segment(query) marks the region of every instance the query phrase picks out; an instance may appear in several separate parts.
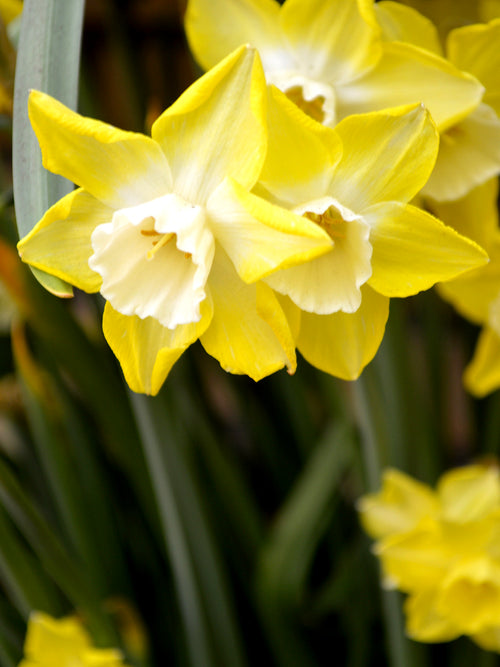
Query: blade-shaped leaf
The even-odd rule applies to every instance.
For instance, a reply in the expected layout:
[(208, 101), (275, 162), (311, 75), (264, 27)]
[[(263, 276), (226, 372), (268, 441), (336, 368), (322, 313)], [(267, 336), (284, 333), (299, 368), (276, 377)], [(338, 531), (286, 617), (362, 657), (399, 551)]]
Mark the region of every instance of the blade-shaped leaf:
[[(39, 146), (28, 117), (27, 102), (30, 89), (39, 89), (52, 95), (74, 109), (77, 99), (80, 47), (83, 17), (84, 0), (25, 0), (24, 4), (15, 79), (13, 133), (13, 167), (14, 195), (17, 223), (20, 236), (26, 235), (52, 204), (72, 189), (71, 184), (63, 178), (49, 173), (43, 168)], [(34, 274), (44, 287), (59, 296), (72, 296), (72, 288), (62, 280), (35, 269)]]

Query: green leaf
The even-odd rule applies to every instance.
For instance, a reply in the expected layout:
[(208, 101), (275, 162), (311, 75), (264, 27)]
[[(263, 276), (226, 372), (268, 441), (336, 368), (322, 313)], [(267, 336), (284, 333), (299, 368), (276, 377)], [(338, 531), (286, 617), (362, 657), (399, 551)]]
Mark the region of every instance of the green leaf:
[(113, 645), (117, 643), (116, 632), (110, 620), (102, 610), (100, 602), (96, 597), (93, 585), (79, 563), (75, 561), (74, 554), (70, 553), (63, 545), (47, 522), (37, 509), (22, 487), (9, 467), (0, 458), (0, 502), (13, 522), (30, 545), (48, 574), (70, 600), (73, 607), (81, 609), (88, 619), (91, 631), (95, 634), (97, 641)]
[[(18, 229), (21, 238), (28, 233), (51, 205), (71, 190), (72, 186), (67, 180), (46, 171), (42, 166), (40, 150), (28, 117), (27, 102), (30, 89), (37, 89), (50, 94), (72, 108), (76, 108), (81, 37), (84, 5), (84, 0), (25, 0), (23, 11), (15, 80), (13, 124), (13, 168), (14, 196)], [(44, 287), (58, 296), (69, 296), (73, 294), (72, 287), (63, 281), (40, 270), (33, 270), (34, 274)]]
[(345, 425), (329, 427), (322, 439), (313, 450), (299, 478), (282, 508), (266, 544), (262, 551), (256, 577), (256, 592), (262, 618), (279, 665), (313, 667), (314, 663), (310, 651), (300, 636), (298, 614), (311, 564), (319, 542), (326, 529), (334, 511), (334, 499), (340, 477), (351, 464), (354, 452), (352, 432)]
[(59, 597), (51, 582), (47, 579), (33, 555), (20, 540), (19, 535), (5, 513), (2, 507), (0, 507), (0, 578), (11, 600), (19, 612), (26, 621), (33, 608), (53, 614), (62, 612)]
[(217, 550), (206, 519), (194, 475), (185, 454), (186, 444), (172, 427), (172, 420), (168, 419), (161, 397), (152, 398), (132, 393), (132, 404), (142, 439), (161, 518), (166, 547), (172, 568), (185, 634), (186, 646), (189, 663), (193, 667), (202, 667), (213, 664), (230, 667), (239, 667), (245, 664), (231, 603)]
[(280, 512), (270, 536), (268, 543), (262, 553), (259, 574), (259, 586), (282, 604), (289, 608), (298, 605), (312, 558), (333, 511), (333, 502), (339, 480), (351, 463), (354, 450), (351, 432), (345, 426), (334, 426), (329, 428), (312, 453), (300, 477)]

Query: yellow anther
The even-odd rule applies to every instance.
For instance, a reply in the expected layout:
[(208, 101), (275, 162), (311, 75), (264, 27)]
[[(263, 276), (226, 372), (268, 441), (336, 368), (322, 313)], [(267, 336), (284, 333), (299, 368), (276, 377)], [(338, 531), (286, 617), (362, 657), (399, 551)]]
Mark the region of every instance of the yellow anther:
[(321, 123), (325, 120), (325, 114), (323, 110), (323, 106), (326, 100), (324, 96), (320, 95), (317, 96), (311, 100), (305, 100), (303, 94), (303, 90), (301, 86), (294, 86), (285, 91), (286, 96), (304, 112), (315, 120)]
[(342, 217), (335, 207), (331, 206), (320, 214), (308, 211), (303, 214), (303, 216), (317, 224), (325, 230), (332, 239), (339, 238), (345, 238), (345, 233), (339, 229), (340, 224), (345, 226), (346, 222)]
[(175, 233), (166, 233), (168, 234), (163, 234), (159, 240), (153, 242), (153, 246), (149, 252), (147, 253), (147, 257), (148, 261), (152, 260), (157, 252), (163, 247), (167, 244), (175, 237)]

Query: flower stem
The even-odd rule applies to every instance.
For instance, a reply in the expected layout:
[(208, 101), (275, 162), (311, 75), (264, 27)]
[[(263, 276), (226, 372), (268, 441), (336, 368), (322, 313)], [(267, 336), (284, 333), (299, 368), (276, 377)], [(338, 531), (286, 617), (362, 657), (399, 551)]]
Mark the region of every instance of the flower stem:
[[(353, 396), (356, 419), (360, 433), (362, 458), (364, 465), (365, 478), (368, 492), (374, 492), (379, 489), (383, 470), (387, 463), (387, 455), (384, 445), (386, 439), (384, 435), (384, 424), (381, 416), (384, 412), (379, 404), (381, 395), (378, 390), (372, 370), (369, 368), (364, 371), (362, 378), (353, 383)], [(400, 594), (395, 591), (388, 591), (382, 590), (381, 594), (386, 633), (387, 648), (391, 667), (417, 667), (422, 662), (414, 649), (416, 648), (405, 636)]]

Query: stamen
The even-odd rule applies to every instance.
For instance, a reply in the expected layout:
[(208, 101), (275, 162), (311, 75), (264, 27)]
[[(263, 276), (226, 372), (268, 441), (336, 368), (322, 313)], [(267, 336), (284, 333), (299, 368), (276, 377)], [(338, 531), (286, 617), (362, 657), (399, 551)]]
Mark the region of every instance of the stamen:
[(154, 228), (155, 218), (152, 216), (147, 216), (142, 220), (140, 224), (143, 225), (150, 225), (153, 227), (150, 229), (142, 229), (140, 230), (142, 235), (147, 236), (157, 235), (159, 234)]
[(346, 224), (346, 222), (342, 217), (335, 207), (331, 206), (320, 214), (307, 211), (302, 215), (322, 227), (329, 235), (332, 239), (339, 238), (345, 238), (346, 234), (337, 228), (341, 225)]
[(153, 242), (153, 246), (147, 254), (147, 260), (149, 261), (153, 259), (155, 254), (163, 247), (171, 241), (175, 237), (175, 233), (166, 233), (168, 234), (163, 234), (161, 239)]
[(286, 96), (304, 112), (315, 120), (321, 123), (325, 121), (325, 114), (323, 110), (323, 106), (326, 100), (325, 96), (319, 95), (310, 100), (305, 100), (302, 87), (300, 86), (293, 86), (285, 91)]

